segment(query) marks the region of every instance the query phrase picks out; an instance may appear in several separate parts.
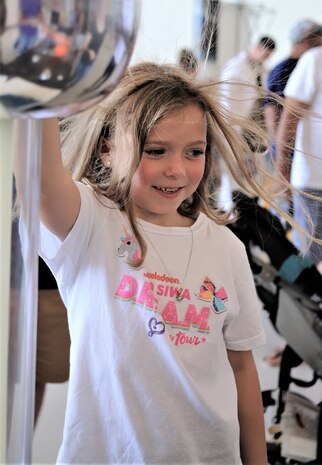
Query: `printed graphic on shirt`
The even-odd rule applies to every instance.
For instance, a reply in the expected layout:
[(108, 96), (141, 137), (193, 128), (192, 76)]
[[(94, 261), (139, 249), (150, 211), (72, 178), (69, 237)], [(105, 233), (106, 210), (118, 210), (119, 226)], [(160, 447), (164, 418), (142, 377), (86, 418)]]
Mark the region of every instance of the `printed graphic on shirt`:
[[(223, 286), (217, 290), (213, 282), (209, 277), (204, 278), (199, 288), (191, 290), (182, 286), (180, 280), (176, 277), (170, 276), (153, 271), (146, 270), (143, 274), (123, 274), (114, 295), (115, 299), (124, 302), (129, 302), (146, 311), (153, 312), (154, 316), (148, 317), (146, 329), (147, 336), (151, 338), (160, 337), (168, 337), (170, 342), (176, 346), (186, 345), (195, 346), (207, 342), (206, 336), (211, 330), (209, 319), (214, 313), (218, 315), (226, 311), (227, 294)], [(117, 250), (117, 256), (134, 260), (139, 256), (138, 247), (132, 235), (123, 227), (124, 233), (121, 237), (121, 243)], [(197, 301), (204, 301), (206, 305), (202, 304)], [(175, 331), (166, 331), (167, 328)]]
[(134, 261), (138, 259), (140, 256), (139, 249), (133, 234), (128, 232), (126, 228), (124, 226), (123, 228), (123, 235), (119, 238), (121, 239), (121, 243), (117, 249), (117, 254), (119, 257), (123, 257), (127, 256), (127, 257), (130, 261)]
[[(209, 306), (199, 306), (190, 300), (190, 294), (189, 289), (184, 289), (183, 294), (189, 297), (183, 301), (177, 302), (175, 298), (176, 292), (175, 286), (171, 285), (162, 285), (146, 279), (143, 282), (137, 279), (132, 275), (124, 274), (121, 278), (118, 288), (116, 289), (114, 297), (119, 301), (132, 303), (138, 308), (154, 313), (155, 315), (148, 318), (146, 332), (149, 337), (156, 337), (164, 336), (169, 337), (170, 342), (177, 346), (187, 344), (194, 346), (207, 341), (205, 336), (201, 337), (200, 334), (207, 335), (211, 331), (209, 319), (213, 309)], [(166, 328), (178, 331), (176, 332), (166, 332)], [(198, 334), (188, 335), (191, 331), (199, 333)], [(164, 297), (165, 295), (166, 299), (159, 297)]]
[(225, 301), (227, 303), (228, 297), (224, 287), (220, 287), (217, 291), (214, 284), (207, 275), (203, 281), (200, 287), (199, 291), (196, 295), (199, 299), (208, 302), (212, 302), (213, 311), (218, 314), (226, 311)]
[(148, 336), (151, 337), (154, 335), (160, 335), (164, 334), (165, 330), (165, 325), (162, 321), (158, 321), (155, 317), (151, 317), (148, 323), (149, 329)]

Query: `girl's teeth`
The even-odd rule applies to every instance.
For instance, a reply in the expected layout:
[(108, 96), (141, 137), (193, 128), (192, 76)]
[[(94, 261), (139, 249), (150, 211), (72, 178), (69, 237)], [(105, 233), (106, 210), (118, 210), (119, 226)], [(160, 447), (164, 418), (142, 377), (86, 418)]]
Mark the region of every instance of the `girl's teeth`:
[(170, 193), (175, 192), (179, 189), (175, 188), (160, 188), (158, 189), (164, 192), (168, 192)]

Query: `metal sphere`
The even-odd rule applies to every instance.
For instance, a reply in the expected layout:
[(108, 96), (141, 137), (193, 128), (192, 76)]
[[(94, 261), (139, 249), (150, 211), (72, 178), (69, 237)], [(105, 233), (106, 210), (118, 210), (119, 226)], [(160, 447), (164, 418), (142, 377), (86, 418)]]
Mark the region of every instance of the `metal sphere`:
[(19, 118), (44, 118), (52, 116), (65, 116), (85, 109), (97, 102), (113, 90), (127, 66), (133, 49), (137, 31), (140, 5), (138, 0), (0, 0), (0, 102), (10, 115)]

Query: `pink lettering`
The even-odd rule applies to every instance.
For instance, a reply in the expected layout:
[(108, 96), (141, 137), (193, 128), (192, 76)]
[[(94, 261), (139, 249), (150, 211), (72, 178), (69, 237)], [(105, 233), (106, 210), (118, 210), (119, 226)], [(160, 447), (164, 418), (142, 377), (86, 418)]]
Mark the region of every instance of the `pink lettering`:
[(169, 301), (165, 307), (161, 314), (163, 319), (164, 323), (168, 323), (172, 325), (177, 325), (178, 323), (178, 318), (176, 305), (174, 301)]
[(164, 285), (158, 285), (157, 288), (156, 294), (159, 295), (163, 295), (164, 293)]
[[(191, 300), (189, 291), (186, 287), (181, 293), (182, 300), (185, 299), (190, 300), (190, 298)], [(182, 288), (180, 289), (176, 288), (176, 293), (178, 290), (179, 292)], [(175, 292), (175, 297), (176, 295), (176, 294)]]
[(197, 327), (201, 331), (209, 331), (210, 329), (208, 322), (209, 317), (211, 310), (209, 307), (203, 307), (198, 314), (195, 305), (189, 304), (185, 315), (183, 321), (178, 324), (184, 328), (190, 329), (191, 325)]
[(154, 310), (152, 309), (157, 309), (158, 304), (158, 300), (154, 297), (153, 290), (154, 290), (154, 286), (153, 282), (149, 282), (145, 281), (143, 286), (139, 295), (136, 299), (134, 299), (137, 304), (144, 306), (149, 309)]
[(175, 298), (177, 295), (178, 291), (182, 291), (181, 295), (183, 300), (184, 299), (190, 300), (190, 293), (188, 289), (184, 289), (172, 286), (164, 285), (158, 285), (156, 289), (156, 294), (164, 297), (168, 296), (171, 298)]
[(119, 286), (115, 293), (116, 298), (120, 298), (123, 300), (130, 300), (135, 296), (137, 289), (137, 284), (136, 279), (128, 275), (124, 275), (122, 278)]
[(200, 344), (202, 342), (198, 336), (188, 336), (180, 331), (176, 334), (175, 340), (175, 344), (176, 346), (185, 344), (196, 345)]

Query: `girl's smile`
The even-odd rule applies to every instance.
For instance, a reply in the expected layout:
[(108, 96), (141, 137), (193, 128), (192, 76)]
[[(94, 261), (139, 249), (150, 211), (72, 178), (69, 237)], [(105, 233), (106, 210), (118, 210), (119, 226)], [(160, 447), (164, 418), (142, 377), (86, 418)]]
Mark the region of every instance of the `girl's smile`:
[(173, 188), (159, 187), (153, 186), (154, 188), (160, 192), (160, 194), (164, 195), (167, 198), (175, 197), (180, 192), (181, 188)]
[(183, 218), (177, 211), (181, 203), (192, 195), (197, 188), (204, 174), (207, 126), (205, 116), (200, 107), (194, 104), (190, 104), (161, 119), (150, 132), (146, 140), (140, 164), (133, 177), (132, 184), (132, 193), (136, 209), (137, 216), (149, 222), (165, 226), (176, 226), (187, 225), (187, 218)]

